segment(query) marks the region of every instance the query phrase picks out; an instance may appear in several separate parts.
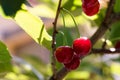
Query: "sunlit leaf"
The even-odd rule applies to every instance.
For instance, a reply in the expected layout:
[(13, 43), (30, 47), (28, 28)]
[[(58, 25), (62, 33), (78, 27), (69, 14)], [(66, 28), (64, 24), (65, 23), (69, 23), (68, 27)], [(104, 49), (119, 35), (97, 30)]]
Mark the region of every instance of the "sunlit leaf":
[(54, 18), (55, 14), (52, 9), (48, 6), (41, 4), (39, 5), (34, 7), (29, 9), (29, 10), (31, 13), (36, 15), (39, 16), (50, 18)]
[[(49, 36), (49, 35), (46, 31), (44, 27), (42, 30), (43, 23), (40, 18), (33, 15), (29, 12), (25, 10), (21, 10), (19, 11), (18, 11), (15, 17), (16, 18), (14, 18), (18, 25), (20, 25), (20, 27), (24, 30), (38, 43), (40, 42), (40, 44), (44, 46), (49, 49), (50, 49), (51, 45), (50, 47), (51, 43), (51, 36)], [(42, 34), (41, 37), (41, 41), (38, 41), (38, 39), (40, 35), (41, 34)]]

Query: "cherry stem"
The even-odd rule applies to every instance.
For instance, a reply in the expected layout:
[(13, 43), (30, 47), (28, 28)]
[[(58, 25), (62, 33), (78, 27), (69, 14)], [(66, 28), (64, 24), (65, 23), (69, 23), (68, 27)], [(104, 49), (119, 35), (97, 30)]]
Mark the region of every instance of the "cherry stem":
[(80, 37), (79, 29), (77, 24), (74, 18), (74, 17), (70, 11), (64, 8), (62, 8), (62, 10), (69, 14), (71, 17), (75, 25), (75, 26), (77, 33), (78, 37)]
[(64, 28), (66, 27), (65, 22), (65, 20), (64, 15), (62, 10), (61, 13), (61, 14), (63, 22)]

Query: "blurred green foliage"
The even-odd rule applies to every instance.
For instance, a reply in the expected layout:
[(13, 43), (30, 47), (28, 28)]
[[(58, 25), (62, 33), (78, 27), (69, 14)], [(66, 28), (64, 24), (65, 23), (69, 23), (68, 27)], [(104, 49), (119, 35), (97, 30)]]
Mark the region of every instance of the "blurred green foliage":
[(120, 1), (120, 0), (116, 0), (115, 3), (114, 10), (117, 14), (118, 13), (120, 12), (119, 6), (120, 8), (120, 3), (119, 5)]
[(113, 43), (114, 44), (118, 41), (120, 40), (120, 30), (119, 32), (120, 28), (120, 22), (117, 22), (112, 25), (110, 33), (109, 38)]

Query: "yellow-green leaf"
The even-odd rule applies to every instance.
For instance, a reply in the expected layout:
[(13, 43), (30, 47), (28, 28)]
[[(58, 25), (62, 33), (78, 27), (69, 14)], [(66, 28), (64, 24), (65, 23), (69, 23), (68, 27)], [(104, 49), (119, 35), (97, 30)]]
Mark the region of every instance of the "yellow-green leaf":
[[(43, 25), (43, 23), (39, 17), (35, 16), (29, 12), (25, 10), (19, 10), (16, 15), (15, 18), (14, 18), (18, 25), (21, 26), (22, 29), (26, 31), (24, 32), (26, 32), (38, 43), (39, 43), (49, 49), (50, 49), (51, 42), (52, 38), (51, 37), (46, 31)], [(40, 37), (40, 42), (39, 40)]]

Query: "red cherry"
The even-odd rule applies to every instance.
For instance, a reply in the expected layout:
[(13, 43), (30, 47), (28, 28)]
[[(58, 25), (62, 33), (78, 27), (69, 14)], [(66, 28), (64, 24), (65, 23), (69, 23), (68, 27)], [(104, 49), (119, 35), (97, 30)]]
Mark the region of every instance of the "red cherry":
[(64, 64), (65, 68), (67, 68), (69, 70), (74, 70), (78, 68), (80, 64), (80, 62), (79, 57), (76, 55), (75, 54), (71, 62), (66, 64)]
[(92, 16), (98, 13), (100, 6), (99, 1), (97, 0), (82, 0), (83, 4), (82, 2), (82, 9), (86, 15), (91, 16)]
[(115, 47), (116, 49), (120, 48), (120, 41), (117, 41), (116, 45), (115, 43)]
[(98, 1), (99, 0), (82, 0), (82, 3), (85, 4), (92, 4)]
[(82, 57), (86, 56), (89, 52), (91, 48), (91, 41), (86, 37), (80, 37), (82, 38), (78, 38), (73, 41), (73, 49), (78, 56), (81, 57)]
[(59, 62), (64, 63), (68, 63), (72, 60), (74, 53), (73, 49), (71, 47), (67, 46), (61, 46), (57, 48), (55, 52), (55, 56), (58, 61)]

